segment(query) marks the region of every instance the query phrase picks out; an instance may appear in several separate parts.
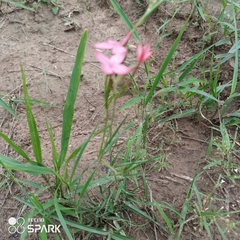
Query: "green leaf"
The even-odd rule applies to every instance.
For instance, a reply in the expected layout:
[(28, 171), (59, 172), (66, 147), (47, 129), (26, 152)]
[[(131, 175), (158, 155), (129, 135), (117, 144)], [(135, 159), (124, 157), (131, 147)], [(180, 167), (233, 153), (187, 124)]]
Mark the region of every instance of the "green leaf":
[(186, 199), (183, 205), (181, 213), (181, 217), (179, 221), (179, 223), (178, 238), (176, 239), (180, 239), (181, 238), (181, 234), (183, 230), (184, 226), (186, 223), (186, 219), (188, 211), (192, 211), (191, 210), (190, 202), (193, 196), (193, 186), (196, 184), (197, 178), (198, 180), (202, 173), (202, 172), (200, 173), (194, 177), (189, 188)]
[(2, 106), (11, 114), (17, 119), (20, 120), (20, 119), (15, 113), (12, 109), (13, 108), (10, 108), (0, 97), (0, 105)]
[(52, 11), (54, 15), (58, 15), (57, 14), (59, 10), (59, 7), (55, 6), (53, 8), (52, 6)]
[(65, 104), (63, 112), (62, 134), (61, 143), (61, 150), (58, 162), (58, 168), (59, 170), (61, 166), (64, 161), (65, 158), (67, 153), (70, 136), (74, 113), (74, 107), (78, 91), (78, 90), (82, 68), (82, 66), (84, 55), (87, 39), (88, 32), (89, 31), (85, 30), (84, 31), (81, 38), (76, 57), (74, 68), (71, 77)]
[(12, 140), (7, 137), (7, 136), (0, 132), (0, 137), (2, 137), (12, 148), (12, 149), (22, 156), (22, 157), (30, 163), (34, 165), (37, 165), (37, 163), (31, 160), (22, 148), (21, 148), (12, 142)]
[[(111, 4), (113, 5), (114, 9), (120, 16), (126, 25), (129, 29), (129, 30), (133, 31), (134, 29), (133, 25), (132, 24), (121, 8), (115, 0), (110, 0)], [(136, 31), (135, 32), (134, 30), (133, 35), (137, 41), (140, 41), (140, 37), (138, 35)]]
[(229, 237), (228, 239), (224, 232), (226, 231), (224, 230), (219, 226), (217, 222), (215, 222), (216, 225), (220, 234), (221, 234), (223, 240), (229, 240)]
[(111, 238), (115, 240), (133, 240), (135, 239), (131, 238), (115, 233), (111, 235)]
[(60, 205), (59, 203), (58, 205), (58, 200), (57, 195), (55, 192), (54, 199), (54, 203), (55, 209), (57, 214), (62, 227), (63, 227), (64, 230), (69, 240), (73, 240), (72, 236), (66, 224), (66, 222), (61, 212), (59, 207)]
[(162, 226), (157, 222), (150, 216), (146, 213), (135, 206), (131, 203), (129, 202), (125, 202), (125, 206), (130, 210), (138, 214), (139, 215), (144, 217), (152, 222), (153, 222), (157, 225), (161, 227), (167, 234), (168, 232), (168, 230), (164, 227)]
[(163, 218), (167, 225), (169, 229), (171, 234), (174, 234), (174, 232), (171, 220), (170, 220), (166, 214), (163, 210), (160, 204), (155, 201), (154, 200), (154, 204), (157, 208), (159, 212)]
[[(53, 107), (53, 104), (52, 104), (45, 102), (37, 100), (31, 100), (30, 98), (30, 103), (33, 104), (42, 106), (46, 106)], [(11, 101), (15, 102), (25, 102), (25, 100), (21, 98), (16, 98)]]
[[(118, 177), (112, 176), (106, 176), (108, 177), (99, 178), (101, 179), (94, 180), (90, 182), (87, 189), (96, 188), (94, 187), (105, 185), (109, 183), (114, 182), (118, 180), (122, 180), (123, 178), (124, 177), (116, 176)], [(85, 187), (85, 184), (78, 186), (77, 193), (81, 192)]]
[(26, 84), (26, 77), (23, 68), (21, 67), (22, 76), (24, 95), (25, 103), (26, 107), (26, 111), (28, 123), (30, 134), (32, 144), (32, 148), (35, 156), (38, 163), (42, 163), (42, 153), (40, 140), (36, 124), (35, 119), (32, 112), (31, 107), (30, 100)]
[(0, 164), (1, 164), (6, 168), (18, 171), (25, 172), (35, 175), (46, 174), (54, 174), (54, 173), (51, 169), (44, 166), (39, 166), (35, 165), (35, 166), (27, 164), (24, 164), (17, 161), (11, 158), (5, 156), (1, 154), (0, 155)]
[(95, 170), (94, 170), (84, 185), (84, 186), (81, 192), (79, 197), (77, 206), (80, 206), (81, 205), (81, 201), (88, 188), (89, 184), (91, 183), (92, 179), (95, 174)]
[(225, 9), (227, 5), (227, 0), (221, 0), (224, 10)]
[[(79, 153), (76, 159), (73, 167), (72, 170), (70, 178), (70, 186), (72, 181), (72, 180), (74, 176), (76, 170), (80, 160), (89, 142), (93, 136), (98, 126), (98, 123), (86, 141), (81, 144), (80, 148)], [(64, 165), (65, 170), (67, 166), (66, 164), (65, 164)], [(65, 161), (68, 162), (68, 161), (69, 160)]]
[(126, 109), (127, 108), (128, 108), (135, 104), (139, 102), (143, 99), (144, 99), (144, 96), (139, 96), (134, 98), (133, 98), (129, 101), (123, 106), (120, 108), (119, 112), (120, 112)]
[[(80, 231), (87, 232), (94, 234), (100, 235), (103, 236), (108, 236), (112, 237), (108, 239), (121, 240), (134, 240), (134, 239), (126, 237), (116, 233), (110, 233), (101, 229), (88, 226), (82, 224), (78, 222), (65, 219), (64, 218), (64, 222), (68, 225), (76, 229), (76, 230), (79, 229)], [(60, 220), (57, 216), (53, 216), (53, 218), (60, 221)]]
[(23, 184), (26, 185), (30, 186), (34, 188), (40, 188), (38, 189), (48, 188), (43, 185), (39, 183), (33, 182), (34, 181), (23, 180), (19, 179), (18, 181)]
[(233, 74), (232, 84), (230, 96), (231, 96), (235, 93), (237, 84), (238, 82), (238, 71), (239, 67), (238, 63), (239, 59), (239, 53), (238, 49), (240, 48), (240, 41), (238, 39), (238, 28), (236, 19), (235, 10), (235, 8), (232, 12), (233, 14), (234, 24), (235, 32), (234, 30), (236, 48), (235, 55), (234, 71)]
[(137, 27), (144, 23), (151, 14), (164, 2), (168, 1), (166, 0), (149, 0), (149, 5), (146, 11), (142, 17), (141, 17), (136, 25), (136, 27)]
[(161, 67), (158, 73), (150, 90), (145, 100), (144, 106), (145, 108), (151, 99), (158, 84), (161, 79), (162, 79), (164, 71), (165, 71), (170, 62), (178, 45), (183, 34), (187, 26), (188, 22), (190, 18), (191, 17), (189, 17), (183, 27), (173, 45), (170, 50)]
[(193, 115), (194, 114), (197, 112), (195, 109), (186, 109), (188, 110), (184, 110), (179, 113), (174, 114), (160, 121), (159, 124), (170, 121), (174, 119), (177, 119)]
[(186, 87), (182, 89), (180, 89), (181, 92), (186, 93), (198, 93), (196, 94), (202, 95), (217, 102), (217, 103), (221, 103), (222, 102), (210, 94), (204, 91), (198, 89), (196, 88)]
[(46, 123), (48, 132), (49, 134), (50, 139), (52, 148), (52, 163), (53, 161), (55, 171), (57, 171), (58, 155), (54, 139), (53, 135), (52, 128), (53, 127), (49, 126), (48, 121)]
[(51, 216), (55, 219), (61, 222), (61, 221), (62, 220), (63, 221), (68, 225), (76, 229), (79, 229), (81, 231), (89, 232), (89, 233), (101, 235), (106, 236), (108, 235), (108, 232), (101, 229), (91, 227), (87, 226), (75, 221), (67, 220), (66, 218), (64, 219), (63, 220), (62, 217), (60, 221), (59, 215), (58, 217), (53, 216)]
[(0, 3), (3, 2), (5, 2), (13, 5), (19, 8), (21, 8), (31, 11), (35, 12), (36, 11), (32, 8), (30, 8), (21, 3), (17, 2), (15, 2), (8, 0), (1, 0)]

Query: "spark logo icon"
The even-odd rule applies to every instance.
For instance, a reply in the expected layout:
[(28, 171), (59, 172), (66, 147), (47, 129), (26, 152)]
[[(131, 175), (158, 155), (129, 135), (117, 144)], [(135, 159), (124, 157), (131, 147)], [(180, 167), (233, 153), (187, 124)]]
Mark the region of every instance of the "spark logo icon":
[(23, 233), (25, 229), (24, 227), (25, 219), (21, 217), (16, 218), (12, 217), (8, 219), (8, 222), (10, 226), (8, 228), (9, 233), (13, 234), (16, 233), (21, 234)]
[[(8, 219), (8, 222), (10, 226), (8, 228), (9, 233), (14, 234), (19, 234), (21, 235), (25, 230), (29, 233), (39, 233), (43, 232), (48, 233), (60, 233), (60, 229), (61, 225), (54, 225), (50, 224), (46, 225), (44, 223), (44, 218), (29, 218), (26, 220), (22, 217), (14, 218), (16, 217), (12, 217)], [(27, 224), (24, 223), (27, 221)], [(25, 224), (25, 228), (24, 226)]]

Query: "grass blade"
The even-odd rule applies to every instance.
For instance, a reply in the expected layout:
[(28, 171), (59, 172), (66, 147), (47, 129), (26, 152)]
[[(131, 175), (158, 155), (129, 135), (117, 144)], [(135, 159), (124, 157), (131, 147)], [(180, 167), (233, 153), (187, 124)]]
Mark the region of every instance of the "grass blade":
[(21, 148), (14, 143), (13, 143), (11, 139), (10, 139), (4, 134), (0, 132), (0, 137), (1, 137), (11, 146), (13, 150), (17, 152), (19, 154), (30, 163), (36, 165), (37, 163), (31, 160), (22, 148)]
[(51, 125), (50, 127), (47, 120), (47, 122), (46, 123), (48, 132), (49, 134), (50, 139), (52, 148), (52, 160), (54, 164), (54, 168), (56, 172), (57, 171), (57, 167), (58, 155), (55, 143), (53, 134), (52, 129)]
[(24, 96), (26, 108), (26, 111), (28, 123), (30, 134), (31, 139), (32, 147), (37, 163), (42, 163), (42, 153), (40, 140), (36, 124), (35, 119), (32, 112), (31, 107), (30, 100), (26, 84), (26, 77), (23, 68), (21, 67), (22, 78), (23, 84)]
[(59, 207), (57, 195), (55, 192), (54, 199), (54, 203), (55, 209), (57, 214), (62, 227), (63, 227), (64, 230), (69, 240), (73, 240), (72, 236), (67, 226), (64, 218), (63, 217)]
[[(122, 178), (124, 177), (116, 176), (118, 177), (114, 176), (108, 176), (95, 180), (91, 181), (88, 186), (88, 189), (86, 190), (90, 189), (100, 186), (108, 184), (116, 181), (124, 179)], [(78, 185), (77, 193), (81, 192), (85, 186), (86, 185), (80, 185), (79, 187)], [(70, 186), (73, 187), (75, 186)]]
[[(98, 228), (94, 228), (89, 226), (84, 225), (78, 222), (74, 222), (70, 220), (64, 219), (65, 223), (70, 226), (81, 231), (88, 232), (90, 233), (99, 235), (104, 236), (111, 236), (111, 239), (120, 240), (132, 240), (134, 239), (123, 236), (119, 234), (113, 233), (111, 234), (108, 232)], [(53, 216), (54, 219), (58, 220), (60, 219), (56, 216)]]
[(36, 11), (32, 8), (30, 8), (19, 2), (16, 2), (8, 0), (1, 0), (1, 2), (5, 2), (13, 5), (19, 8), (21, 8), (31, 11), (35, 12)]
[[(74, 165), (72, 169), (70, 180), (70, 186), (72, 181), (72, 180), (74, 176), (76, 170), (79, 162), (89, 142), (93, 136), (98, 126), (97, 124), (95, 128), (86, 141), (81, 144), (81, 149), (80, 147), (79, 153), (75, 161)], [(66, 168), (66, 165), (65, 166)]]
[(239, 68), (238, 63), (239, 53), (238, 49), (240, 46), (239, 47), (238, 32), (238, 28), (236, 20), (235, 9), (233, 9), (233, 17), (234, 21), (235, 35), (234, 33), (235, 37), (235, 42), (236, 46), (235, 55), (235, 59), (234, 70), (232, 84), (230, 96), (232, 96), (235, 92), (238, 80), (238, 66)]
[(58, 168), (59, 170), (65, 158), (67, 153), (70, 136), (73, 119), (74, 111), (74, 106), (76, 99), (79, 85), (84, 55), (87, 39), (88, 32), (89, 31), (85, 30), (84, 31), (81, 38), (76, 57), (74, 68), (71, 77), (65, 104), (63, 114), (62, 132), (61, 145), (61, 150), (58, 162)]
[(184, 110), (179, 113), (174, 114), (160, 121), (159, 124), (166, 122), (168, 122), (174, 119), (177, 119), (187, 117), (192, 115), (196, 113), (198, 111), (194, 109), (186, 109), (188, 110)]
[(168, 1), (166, 0), (156, 0), (154, 1), (148, 1), (149, 3), (149, 5), (145, 13), (144, 14), (139, 20), (136, 25), (136, 27), (138, 27), (143, 24), (152, 13), (164, 2)]
[(10, 108), (0, 97), (0, 105), (4, 108), (17, 119), (20, 120), (20, 119), (15, 113), (12, 109), (13, 108)]
[(125, 204), (127, 208), (141, 216), (142, 216), (159, 226), (167, 233), (168, 233), (168, 230), (164, 227), (162, 226), (157, 222), (150, 216), (146, 213), (135, 206), (129, 202), (125, 202)]
[(157, 208), (159, 212), (163, 218), (169, 229), (171, 234), (175, 234), (174, 233), (173, 227), (171, 221), (163, 210), (160, 204), (155, 201), (154, 202), (154, 203)]
[[(130, 21), (125, 14), (121, 8), (115, 0), (110, 0), (111, 4), (113, 5), (114, 9), (120, 16), (126, 25), (130, 30), (134, 30), (134, 28)], [(133, 33), (133, 35), (137, 41), (140, 41), (140, 38), (136, 32), (135, 30)]]
[(54, 173), (51, 169), (44, 166), (40, 166), (35, 165), (35, 166), (27, 164), (24, 164), (17, 161), (11, 158), (5, 156), (1, 154), (0, 155), (0, 164), (1, 164), (6, 168), (18, 171), (25, 172), (35, 175), (46, 174), (52, 174)]
[(130, 100), (124, 105), (119, 109), (119, 113), (120, 112), (130, 107), (135, 104), (140, 102), (140, 101), (144, 99), (144, 96), (137, 96), (139, 97), (135, 97)]
[(87, 190), (90, 183), (91, 183), (93, 176), (94, 178), (95, 172), (94, 170), (92, 173), (84, 185), (84, 186), (81, 192), (79, 197), (77, 206), (80, 206), (81, 201), (84, 195)]
[(162, 78), (163, 74), (167, 67), (170, 61), (173, 56), (176, 49), (185, 30), (187, 26), (189, 19), (189, 17), (183, 27), (174, 43), (169, 52), (158, 73), (150, 90), (145, 100), (144, 106), (145, 108), (151, 99), (157, 86), (159, 82)]
[[(30, 100), (30, 103), (33, 104), (41, 106), (45, 106), (54, 107), (54, 105), (50, 103), (45, 102), (37, 100)], [(11, 100), (15, 103), (21, 103), (23, 102), (24, 104), (25, 100), (21, 98), (16, 98), (13, 100)]]

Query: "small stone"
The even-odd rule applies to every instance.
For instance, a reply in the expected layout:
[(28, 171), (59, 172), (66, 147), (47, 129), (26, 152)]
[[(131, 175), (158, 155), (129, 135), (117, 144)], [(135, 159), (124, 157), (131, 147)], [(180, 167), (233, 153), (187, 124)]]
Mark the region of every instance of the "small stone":
[(94, 112), (95, 111), (95, 107), (91, 107), (89, 110), (91, 111), (89, 112)]

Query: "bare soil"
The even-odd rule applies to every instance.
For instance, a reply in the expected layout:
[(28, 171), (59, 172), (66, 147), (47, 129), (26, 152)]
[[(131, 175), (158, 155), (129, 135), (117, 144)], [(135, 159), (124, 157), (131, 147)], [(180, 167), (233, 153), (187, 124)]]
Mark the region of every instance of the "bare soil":
[[(51, 147), (46, 125), (46, 118), (52, 125), (58, 149), (59, 148), (61, 133), (61, 124), (62, 112), (71, 72), (73, 68), (76, 52), (83, 29), (88, 29), (89, 35), (84, 61), (82, 77), (75, 109), (74, 121), (70, 151), (77, 147), (85, 140), (101, 118), (104, 109), (103, 82), (103, 76), (94, 55), (92, 45), (97, 42), (101, 42), (110, 39), (120, 40), (125, 36), (128, 30), (118, 15), (111, 8), (107, 1), (101, 1), (93, 0), (84, 5), (84, 1), (72, 0), (68, 1), (62, 1), (63, 5), (58, 15), (54, 17), (49, 6), (42, 5), (36, 13), (25, 10), (20, 10), (5, 3), (0, 4), (0, 94), (13, 98), (23, 97), (21, 80), (20, 65), (24, 68), (27, 79), (30, 98), (53, 104), (53, 107), (33, 105), (33, 109), (40, 134), (43, 152), (44, 163), (51, 167)], [(160, 203), (167, 202), (171, 204), (180, 212), (186, 199), (190, 184), (195, 175), (203, 171), (203, 167), (207, 164), (206, 152), (210, 135), (210, 130), (207, 123), (196, 118), (186, 118), (161, 126), (153, 123), (149, 130), (149, 145), (160, 150), (154, 153), (165, 155), (165, 161), (169, 164), (169, 168), (157, 168), (147, 173), (147, 179), (154, 199)], [(147, 22), (146, 26), (140, 27), (138, 30), (142, 43), (150, 43), (155, 51), (154, 58), (152, 62), (151, 75), (154, 76), (157, 72), (185, 21), (189, 8), (187, 8), (178, 15), (167, 30), (170, 35), (162, 40), (156, 33), (158, 28), (162, 24), (161, 19), (170, 18), (167, 8), (161, 7)], [(20, 103), (15, 106), (16, 112), (23, 121), (23, 124), (14, 119), (0, 107), (1, 132), (9, 136), (13, 141), (27, 152), (31, 154), (30, 140), (25, 113), (24, 103)], [(8, 219), (19, 214), (22, 208), (21, 204), (15, 200), (12, 196), (22, 196), (18, 188), (13, 182), (7, 189), (1, 191), (0, 202), (0, 239), (19, 239), (19, 236), (8, 234)], [(178, 48), (178, 54), (176, 58), (176, 65), (180, 65), (196, 52), (195, 42), (203, 36), (204, 29), (196, 29), (190, 24)], [(226, 199), (218, 209), (222, 208), (233, 210), (239, 209), (239, 184), (227, 181), (214, 193), (215, 197)], [(214, 171), (205, 171), (201, 176), (197, 184), (199, 191), (208, 194), (214, 190), (214, 185), (220, 173), (225, 174), (220, 167)], [(198, 239), (205, 240), (209, 238), (206, 233), (194, 225), (194, 221), (189, 221), (183, 231), (182, 240)], [(81, 162), (80, 170), (86, 168), (95, 160), (99, 144), (99, 138), (95, 138), (88, 147)], [(143, 10), (133, 1), (120, 1), (120, 5), (134, 24), (141, 15)], [(144, 227), (140, 231), (137, 227), (127, 234), (137, 240), (148, 239), (156, 239), (153, 228)], [(128, 114), (128, 119), (135, 119), (136, 127), (140, 123), (138, 118), (132, 109), (123, 111), (117, 118), (117, 124)], [(129, 43), (130, 54), (126, 60), (130, 63), (135, 60), (136, 41), (132, 37)], [(0, 152), (8, 156), (15, 157), (15, 153), (0, 139)], [(70, 15), (76, 27), (65, 25), (63, 18)], [(138, 84), (144, 84), (144, 68), (138, 72)], [(33, 179), (26, 174), (14, 172), (15, 177), (22, 179)], [(216, 228), (212, 229), (213, 239), (222, 239)], [(123, 105), (132, 96), (126, 96), (119, 100), (118, 107)], [(239, 239), (239, 229), (237, 233), (229, 232), (229, 239)], [(159, 230), (157, 239), (168, 239)], [(230, 65), (225, 71), (232, 75), (232, 69)], [(231, 221), (239, 221), (240, 217), (236, 215)], [(169, 212), (171, 219), (176, 219), (173, 213)], [(227, 223), (221, 221), (220, 226), (225, 226)], [(28, 239), (38, 239), (30, 235)], [(0, 171), (4, 175), (4, 168)], [(139, 219), (135, 218), (136, 225)], [(160, 42), (160, 48), (156, 47)]]

